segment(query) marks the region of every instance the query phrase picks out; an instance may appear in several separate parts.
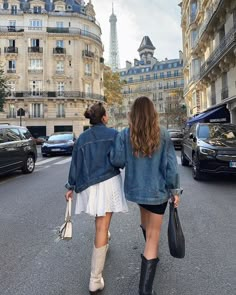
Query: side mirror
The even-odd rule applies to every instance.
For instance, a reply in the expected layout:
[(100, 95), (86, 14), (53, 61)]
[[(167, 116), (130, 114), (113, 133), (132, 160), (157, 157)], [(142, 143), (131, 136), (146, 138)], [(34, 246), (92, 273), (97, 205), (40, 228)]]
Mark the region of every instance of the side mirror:
[(193, 139), (194, 138), (193, 133), (190, 133), (189, 136), (190, 139)]

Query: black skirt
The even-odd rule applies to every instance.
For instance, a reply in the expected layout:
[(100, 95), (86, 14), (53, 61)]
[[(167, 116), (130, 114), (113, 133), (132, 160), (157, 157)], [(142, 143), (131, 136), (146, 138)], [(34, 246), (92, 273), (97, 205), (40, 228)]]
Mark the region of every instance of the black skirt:
[(165, 202), (165, 203), (158, 205), (152, 205), (140, 204), (138, 205), (145, 209), (153, 213), (161, 215), (164, 215), (168, 202)]

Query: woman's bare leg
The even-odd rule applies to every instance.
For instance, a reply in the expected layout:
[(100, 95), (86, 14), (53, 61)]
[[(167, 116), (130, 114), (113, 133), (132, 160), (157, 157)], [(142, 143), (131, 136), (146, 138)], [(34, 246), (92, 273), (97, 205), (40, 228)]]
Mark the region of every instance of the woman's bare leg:
[(111, 220), (112, 214), (113, 213), (108, 213), (107, 211), (106, 216), (96, 217), (95, 222), (96, 231), (95, 238), (95, 247), (98, 248), (107, 245), (108, 241), (108, 232)]
[(154, 259), (158, 257), (159, 242), (162, 223), (163, 219), (163, 215), (156, 214), (142, 208), (140, 208), (141, 216), (141, 220), (145, 220), (146, 234), (146, 242), (144, 252), (144, 256), (147, 260)]

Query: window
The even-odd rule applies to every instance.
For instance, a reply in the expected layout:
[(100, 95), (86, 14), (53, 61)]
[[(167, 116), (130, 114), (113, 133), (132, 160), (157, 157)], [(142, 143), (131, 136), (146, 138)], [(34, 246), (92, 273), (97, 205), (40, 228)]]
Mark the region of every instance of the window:
[(28, 129), (24, 128), (20, 128), (20, 134), (22, 135), (23, 139), (28, 139), (32, 138), (32, 136)]
[(16, 128), (9, 128), (8, 130), (8, 127), (5, 131), (5, 133), (6, 141), (10, 142), (15, 141), (20, 141), (21, 139), (20, 133), (18, 129)]
[(59, 73), (63, 73), (64, 71), (64, 61), (57, 61), (56, 68), (56, 72)]
[(40, 40), (38, 39), (30, 39), (30, 43), (31, 47), (39, 47), (40, 45)]
[(89, 95), (91, 95), (92, 91), (92, 88), (90, 84), (86, 83), (85, 86), (85, 93)]
[(158, 94), (158, 99), (161, 100), (163, 99), (163, 93), (161, 92), (159, 93)]
[(92, 67), (91, 64), (85, 64), (85, 75), (91, 76), (92, 73), (91, 72)]
[(154, 79), (158, 79), (158, 77), (157, 73), (154, 73)]
[(39, 6), (34, 6), (33, 9), (33, 13), (36, 14), (41, 14), (41, 7)]
[(159, 112), (163, 112), (163, 104), (159, 104)]
[(146, 80), (150, 80), (150, 75), (146, 75)]
[(60, 96), (64, 96), (64, 82), (58, 82), (57, 85), (57, 95)]
[(32, 96), (40, 96), (42, 91), (42, 81), (32, 80), (34, 81), (30, 81), (30, 91)]
[(31, 114), (33, 118), (38, 118), (42, 117), (42, 104), (38, 103), (33, 103), (31, 107), (32, 107), (32, 111)]
[(168, 66), (168, 68), (171, 68), (172, 66), (173, 65), (169, 63)]
[(16, 15), (17, 13), (17, 6), (16, 5), (12, 5), (11, 8), (11, 13), (12, 15)]
[(56, 47), (60, 48), (64, 48), (64, 41), (62, 40), (57, 40), (56, 43)]
[(164, 78), (164, 72), (161, 72), (160, 74), (160, 78)]
[(0, 129), (0, 143), (3, 143), (4, 141), (3, 131), (4, 130)]
[(30, 29), (35, 30), (41, 30), (42, 28), (42, 20), (30, 20)]
[(167, 77), (171, 77), (171, 71), (167, 71)]
[(8, 31), (16, 31), (16, 21), (14, 20), (9, 20)]
[(179, 75), (179, 71), (177, 70), (174, 71), (174, 76), (178, 76)]
[(7, 86), (8, 84), (8, 88), (9, 90), (11, 95), (13, 95), (14, 91), (15, 93), (15, 88), (16, 86), (15, 81), (8, 81)]
[(59, 28), (63, 28), (64, 27), (64, 23), (62, 22), (56, 22), (56, 27)]
[(159, 82), (159, 89), (162, 89), (162, 82)]
[(9, 60), (8, 63), (8, 72), (11, 73), (15, 73), (16, 71), (16, 61), (14, 60)]
[(16, 112), (15, 105), (13, 104), (9, 104), (9, 117), (11, 118), (15, 118), (16, 116)]
[(40, 59), (31, 59), (30, 62), (30, 70), (42, 70), (43, 68), (42, 64), (42, 60)]
[(9, 42), (9, 47), (15, 48), (15, 40), (14, 39), (10, 39)]
[(64, 105), (65, 104), (61, 103), (57, 105), (57, 117), (65, 117), (65, 110)]

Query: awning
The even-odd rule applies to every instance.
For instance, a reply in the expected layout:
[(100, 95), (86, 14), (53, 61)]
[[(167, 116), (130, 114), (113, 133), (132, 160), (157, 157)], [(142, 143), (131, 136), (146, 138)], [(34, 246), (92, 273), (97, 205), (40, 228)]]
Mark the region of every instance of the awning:
[(192, 118), (186, 122), (188, 126), (190, 126), (198, 122), (207, 123), (211, 122), (218, 123), (229, 123), (230, 121), (230, 113), (228, 109), (227, 109), (225, 105), (224, 105), (217, 108), (206, 111)]

